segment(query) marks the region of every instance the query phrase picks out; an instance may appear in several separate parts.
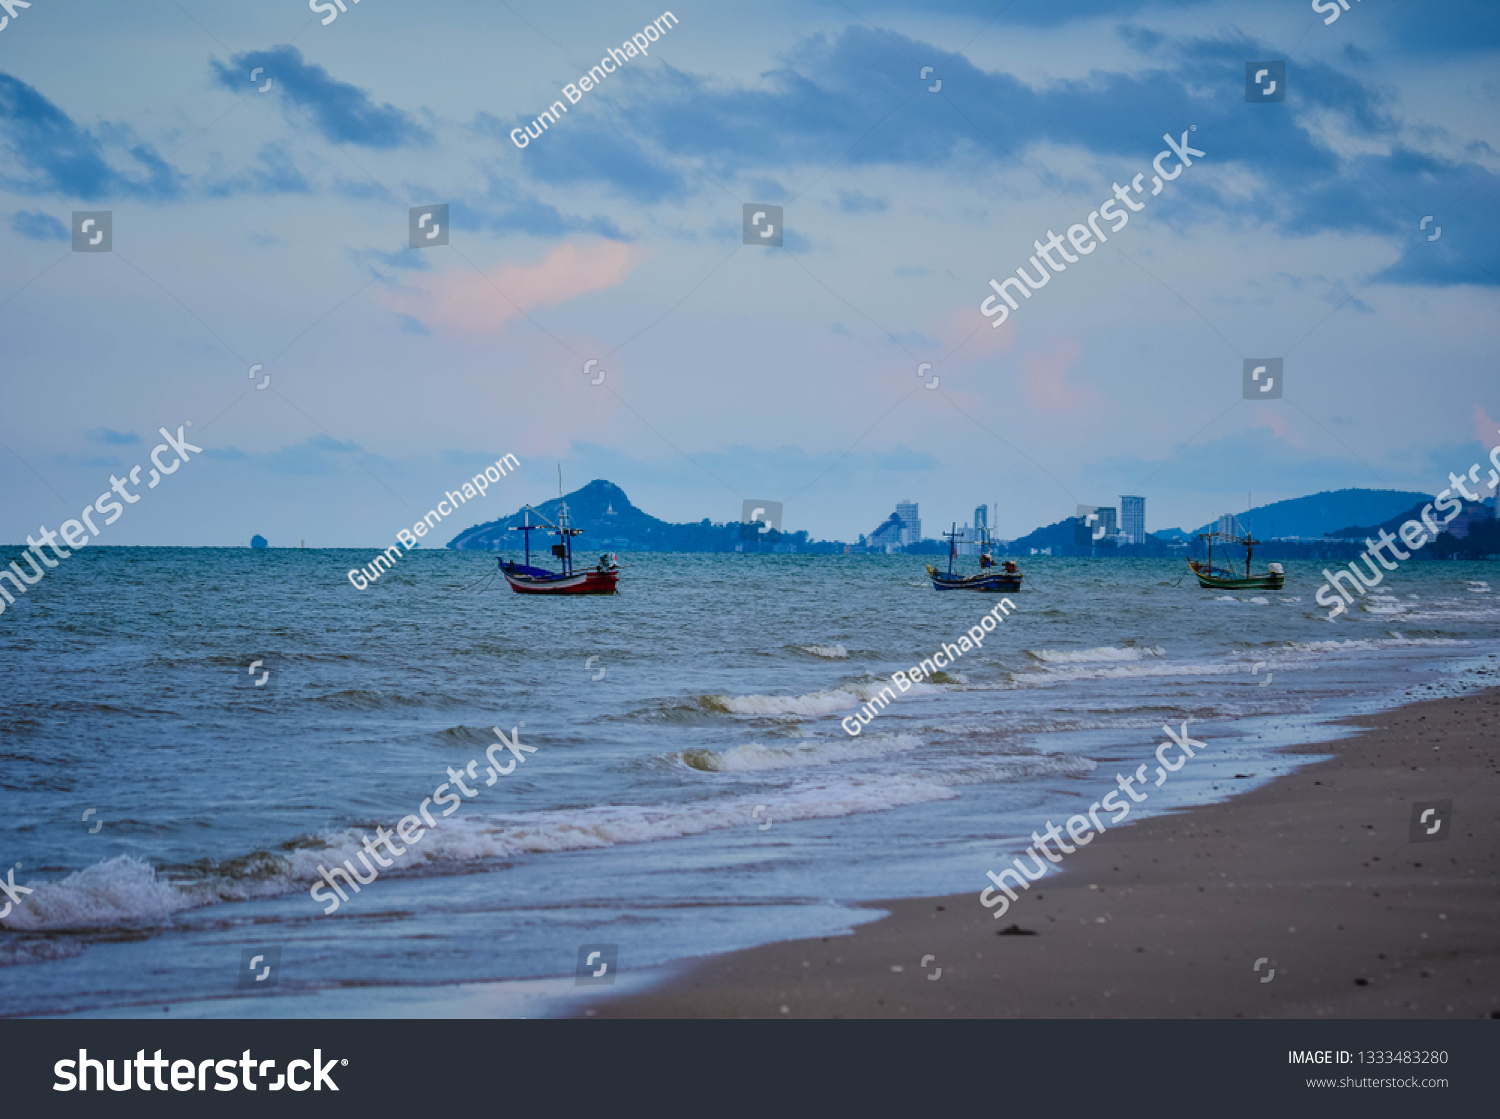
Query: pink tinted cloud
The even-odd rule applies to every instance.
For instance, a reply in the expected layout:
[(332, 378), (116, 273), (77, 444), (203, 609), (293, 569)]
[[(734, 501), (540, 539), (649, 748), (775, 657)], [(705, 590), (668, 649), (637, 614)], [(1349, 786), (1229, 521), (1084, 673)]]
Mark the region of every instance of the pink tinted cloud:
[(1292, 428), (1284, 412), (1277, 408), (1267, 404), (1259, 404), (1256, 409), (1254, 423), (1259, 426), (1269, 427), (1275, 437), (1298, 449), (1304, 449), (1308, 445), (1305, 433)]
[(1068, 383), (1066, 376), (1081, 354), (1076, 341), (1064, 338), (1049, 351), (1034, 350), (1024, 355), (1022, 359), (1024, 389), (1028, 402), (1038, 408), (1049, 410), (1064, 410), (1081, 408), (1095, 404), (1097, 394)]
[(945, 354), (952, 353), (952, 360), (959, 362), (971, 362), (1008, 351), (1014, 345), (1016, 334), (1014, 323), (1008, 323), (996, 329), (973, 308), (963, 308), (954, 311), (941, 320), (937, 330)]
[(1476, 403), (1473, 410), (1473, 418), (1476, 438), (1487, 447), (1495, 446), (1496, 436), (1500, 434), (1500, 423), (1488, 416), (1482, 406)]
[(580, 244), (564, 243), (533, 264), (502, 263), (483, 275), (466, 267), (419, 280), (406, 290), (392, 295), (387, 304), (395, 311), (415, 317), (430, 327), (444, 327), (462, 333), (489, 334), (501, 332), (509, 320), (538, 308), (560, 305), (587, 293), (620, 285), (644, 256), (627, 245), (612, 240)]

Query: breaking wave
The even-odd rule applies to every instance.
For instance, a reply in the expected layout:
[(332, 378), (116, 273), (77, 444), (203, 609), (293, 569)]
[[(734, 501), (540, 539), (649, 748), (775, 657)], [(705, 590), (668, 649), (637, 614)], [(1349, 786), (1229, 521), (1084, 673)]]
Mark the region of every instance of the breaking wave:
[(1027, 655), (1046, 664), (1078, 664), (1082, 663), (1138, 661), (1145, 657), (1161, 657), (1166, 654), (1161, 646), (1129, 647), (1123, 648), (1107, 646), (1083, 650), (1056, 651), (1052, 650), (1025, 650)]
[(814, 656), (827, 659), (846, 659), (849, 654), (847, 649), (840, 644), (832, 645), (822, 645), (814, 644), (795, 647), (800, 650)]
[(890, 753), (914, 750), (923, 744), (920, 738), (909, 735), (873, 736), (867, 739), (818, 743), (801, 746), (768, 746), (750, 743), (719, 752), (706, 749), (687, 750), (676, 756), (687, 766), (701, 771), (726, 773), (760, 771), (823, 765), (841, 761), (857, 760), (881, 756)]
[[(849, 710), (871, 699), (884, 688), (898, 689), (886, 679), (873, 682), (862, 681), (843, 685), (839, 688), (792, 696), (753, 695), (741, 696), (715, 695), (704, 697), (700, 702), (708, 710), (737, 715), (776, 716), (821, 716)], [(933, 685), (918, 683), (902, 694), (920, 694), (936, 691)]]
[[(400, 855), (385, 854), (393, 864), (382, 876), (442, 875), (475, 860), (505, 860), (539, 853), (586, 850), (684, 837), (760, 822), (753, 810), (760, 804), (773, 821), (834, 818), (957, 797), (949, 783), (913, 776), (880, 776), (802, 785), (789, 790), (734, 798), (717, 798), (684, 805), (619, 805), (501, 816), (469, 815), (443, 821)], [(293, 893), (319, 882), (319, 868), (359, 862), (363, 835), (374, 831), (373, 827), (329, 832), (309, 842), (304, 838), (275, 859), (276, 873), (251, 881), (215, 874), (171, 880), (167, 872), (126, 855), (105, 861), (51, 883), (26, 883), (33, 889), (0, 925), (11, 930), (84, 930), (123, 925), (161, 925), (182, 911), (210, 904)], [(377, 881), (363, 887), (379, 894)], [(359, 905), (360, 897), (351, 893), (350, 904)]]

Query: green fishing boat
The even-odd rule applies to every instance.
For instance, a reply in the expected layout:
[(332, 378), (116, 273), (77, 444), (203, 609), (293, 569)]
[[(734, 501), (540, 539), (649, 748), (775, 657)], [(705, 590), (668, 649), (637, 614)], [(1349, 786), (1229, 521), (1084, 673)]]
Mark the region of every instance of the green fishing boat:
[[(1251, 559), (1254, 545), (1265, 541), (1257, 541), (1248, 533), (1242, 537), (1220, 532), (1211, 532), (1198, 535), (1208, 543), (1207, 561), (1202, 563), (1191, 558), (1187, 563), (1203, 588), (1226, 590), (1281, 590), (1285, 581), (1285, 571), (1280, 563), (1271, 563), (1264, 573), (1251, 574)], [(1243, 545), (1246, 549), (1245, 572), (1242, 577), (1234, 571), (1213, 566), (1213, 546), (1216, 538), (1226, 544)]]

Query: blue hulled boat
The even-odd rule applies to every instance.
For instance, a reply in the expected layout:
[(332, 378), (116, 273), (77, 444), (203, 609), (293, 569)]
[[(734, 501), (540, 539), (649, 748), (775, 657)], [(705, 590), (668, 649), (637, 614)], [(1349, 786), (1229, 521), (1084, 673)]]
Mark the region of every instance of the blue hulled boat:
[(951, 542), (947, 574), (940, 573), (931, 563), (926, 568), (935, 590), (949, 590), (958, 589), (997, 593), (1014, 593), (1020, 591), (1023, 575), (1013, 560), (997, 561), (990, 555), (992, 544), (986, 529), (980, 528), (980, 570), (977, 574), (967, 575), (955, 574), (956, 547), (959, 536), (955, 524), (951, 532), (943, 535)]

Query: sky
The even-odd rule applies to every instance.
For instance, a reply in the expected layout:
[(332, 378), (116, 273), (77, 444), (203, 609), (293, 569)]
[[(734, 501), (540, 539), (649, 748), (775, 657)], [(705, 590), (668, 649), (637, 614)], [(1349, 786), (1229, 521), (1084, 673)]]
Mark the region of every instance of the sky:
[[(261, 533), (275, 546), (383, 547), (451, 490), (507, 452), (522, 461), (453, 530), (556, 496), (602, 477), (667, 521), (738, 520), (745, 499), (782, 501), (784, 529), (851, 541), (914, 499), (929, 537), (991, 502), (993, 528), (1010, 538), (1128, 493), (1146, 496), (1147, 529), (1197, 525), (1244, 506), (1353, 486), (1436, 492), (1500, 442), (1500, 385), (1494, 358), (1500, 266), (1500, 5), (1479, 0), (1356, 0), (1331, 23), (1307, 1), (1185, 2), (674, 3), (670, 8), (531, 0), (346, 0), (346, 11), (289, 0), (34, 0), (0, 31), (0, 541), (59, 526), (150, 456), (164, 427), (203, 449), (98, 534), (99, 544), (236, 546)], [(1128, 222), (1000, 319), (981, 313), (993, 280), (1016, 274), (1054, 230), (1061, 237), (1142, 172), (1146, 188)], [(572, 104), (563, 89), (668, 11), (677, 23)], [(783, 208), (782, 245), (743, 243), (745, 205)], [(1151, 197), (1152, 161), (1182, 135), (1200, 155)], [(1281, 397), (1245, 399), (1244, 362), (1282, 359)], [(108, 212), (109, 251), (73, 251), (74, 212)], [(1247, 63), (1285, 63), (1283, 101), (1247, 91)], [(410, 247), (411, 209), (449, 207), (439, 243)], [(569, 110), (523, 149), (510, 136), (559, 99)]]

